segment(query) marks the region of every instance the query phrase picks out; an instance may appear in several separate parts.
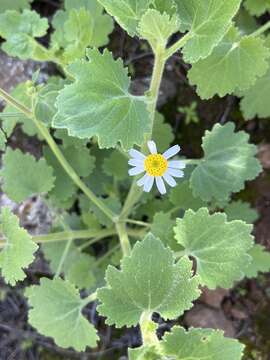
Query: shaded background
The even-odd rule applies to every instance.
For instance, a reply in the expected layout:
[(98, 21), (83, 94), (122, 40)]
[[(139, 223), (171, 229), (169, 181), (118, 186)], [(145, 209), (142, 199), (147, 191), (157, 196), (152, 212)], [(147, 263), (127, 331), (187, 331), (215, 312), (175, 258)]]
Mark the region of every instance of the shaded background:
[[(241, 199), (249, 202), (260, 214), (254, 230), (256, 241), (270, 250), (270, 119), (255, 119), (245, 123), (239, 108), (239, 100), (232, 95), (220, 99), (216, 97), (209, 101), (203, 101), (199, 99), (193, 87), (189, 86), (186, 76), (188, 66), (182, 61), (181, 54), (176, 54), (167, 63), (161, 89), (158, 107), (174, 130), (177, 142), (181, 144), (184, 155), (192, 158), (201, 157), (201, 139), (206, 129), (210, 129), (217, 122), (224, 123), (234, 120), (237, 130), (245, 130), (250, 134), (252, 142), (258, 145), (260, 158), (265, 171), (254, 181), (248, 184), (245, 190), (236, 195), (234, 199)], [(90, 349), (84, 353), (77, 353), (72, 350), (64, 350), (56, 346), (51, 339), (39, 335), (27, 322), (27, 304), (23, 295), (24, 287), (38, 282), (40, 277), (52, 275), (46, 262), (40, 252), (35, 261), (27, 271), (27, 279), (14, 288), (7, 286), (0, 278), (0, 360), (25, 359), (29, 360), (46, 359), (126, 359), (127, 347), (140, 345), (140, 334), (137, 328), (117, 330), (104, 325), (104, 320), (97, 316), (94, 304), (84, 309), (84, 313), (98, 329), (101, 340), (97, 349)], [(247, 345), (245, 359), (270, 360), (270, 274), (260, 276), (255, 280), (245, 280), (239, 283), (231, 290), (204, 291), (192, 310), (176, 321), (166, 322), (157, 317), (160, 336), (176, 323), (186, 326), (219, 328), (224, 330), (226, 335), (238, 338)], [(111, 35), (108, 47), (116, 57), (122, 57), (134, 79), (132, 87), (135, 93), (142, 94), (148, 87), (153, 65), (153, 55), (147, 44), (137, 39), (132, 39), (116, 25)], [(0, 86), (9, 91), (19, 83), (31, 78), (34, 70), (41, 69), (41, 78), (45, 81), (48, 75), (58, 74), (57, 68), (51, 64), (12, 59), (0, 51)], [(9, 205), (20, 218), (21, 224), (33, 234), (44, 233), (50, 229), (51, 216), (47, 208), (39, 198), (32, 198), (19, 205), (12, 202), (2, 193), (0, 193), (0, 206)], [(42, 144), (34, 137), (29, 137), (23, 133), (18, 126), (9, 140), (9, 146), (27, 151), (40, 157)], [(60, 6), (60, 0), (35, 0), (32, 7), (42, 15), (51, 20), (53, 14)], [(186, 125), (186, 116), (178, 111), (179, 106), (189, 106), (192, 102), (196, 102), (199, 123)], [(270, 19), (267, 15), (259, 19), (262, 23)], [(40, 40), (46, 45), (48, 40), (46, 37)]]

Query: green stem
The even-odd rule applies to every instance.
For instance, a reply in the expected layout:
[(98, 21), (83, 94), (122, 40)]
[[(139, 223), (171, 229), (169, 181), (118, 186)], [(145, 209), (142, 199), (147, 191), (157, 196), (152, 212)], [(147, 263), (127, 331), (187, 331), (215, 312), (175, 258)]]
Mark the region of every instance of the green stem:
[(146, 311), (142, 313), (140, 320), (140, 327), (142, 336), (143, 344), (144, 345), (157, 345), (160, 343), (156, 334), (157, 326), (151, 319), (152, 315), (152, 313)]
[(2, 89), (0, 87), (0, 96), (4, 98), (7, 102), (16, 108), (23, 113), (33, 121), (39, 131), (46, 141), (61, 165), (72, 180), (84, 193), (104, 214), (114, 222), (118, 215), (115, 214), (85, 185), (63, 155), (50, 133), (44, 124), (43, 124), (37, 120), (31, 110), (27, 108), (12, 97)]
[(192, 38), (192, 34), (189, 32), (180, 39), (174, 44), (166, 50), (165, 55), (166, 60), (170, 58), (173, 54), (183, 47), (190, 38)]
[(64, 263), (68, 254), (73, 239), (71, 237), (67, 242), (65, 246), (64, 250), (61, 256), (57, 269), (55, 274), (54, 277), (55, 278), (59, 277), (60, 274)]
[[(78, 248), (79, 251), (82, 251), (91, 245), (95, 244), (97, 242), (102, 239), (104, 239), (104, 236), (102, 235), (95, 237), (91, 239), (84, 243), (80, 246)], [(114, 231), (114, 233), (112, 232), (110, 236), (112, 236), (116, 233)]]
[(254, 36), (255, 37), (260, 35), (269, 29), (270, 29), (270, 21), (267, 22), (267, 23), (262, 26), (250, 35), (250, 36)]
[(120, 245), (118, 243), (117, 245), (113, 247), (109, 250), (103, 255), (97, 259), (95, 263), (95, 267), (99, 266), (100, 264), (101, 263), (111, 255), (118, 249), (119, 249)]
[(130, 219), (124, 219), (125, 222), (128, 223), (134, 224), (140, 226), (146, 227), (150, 227), (151, 225), (152, 224), (141, 221)]
[(182, 159), (183, 162), (188, 165), (197, 165), (201, 163), (203, 159)]
[(119, 238), (122, 251), (124, 256), (126, 256), (130, 255), (131, 251), (131, 247), (128, 236), (128, 235), (125, 222), (117, 222), (116, 224), (116, 228)]
[[(149, 95), (149, 105), (148, 109), (150, 114), (150, 118), (151, 128), (147, 139), (145, 143), (142, 147), (143, 152), (147, 150), (147, 140), (151, 139), (155, 116), (156, 109), (162, 77), (164, 70), (166, 62), (165, 54), (166, 50), (162, 47), (156, 50), (155, 59), (153, 73), (152, 77), (148, 97)], [(136, 177), (133, 182), (125, 202), (120, 216), (121, 219), (128, 217), (133, 207), (143, 194), (143, 190), (137, 186), (136, 181)]]
[(24, 116), (21, 112), (16, 112), (2, 113), (1, 111), (0, 115), (1, 119), (8, 118), (13, 118), (15, 117), (17, 118), (21, 117), (25, 117)]
[(97, 292), (95, 292), (91, 294), (87, 297), (83, 299), (82, 298), (81, 305), (81, 309), (87, 305), (87, 304), (96, 300), (97, 298)]

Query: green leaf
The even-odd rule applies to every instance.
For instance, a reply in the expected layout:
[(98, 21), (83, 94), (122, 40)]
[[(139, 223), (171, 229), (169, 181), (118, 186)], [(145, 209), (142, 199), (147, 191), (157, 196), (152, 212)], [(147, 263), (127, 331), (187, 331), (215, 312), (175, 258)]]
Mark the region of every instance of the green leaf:
[[(50, 147), (44, 147), (43, 151), (45, 159), (52, 168), (56, 179), (55, 181), (55, 185), (50, 194), (53, 200), (60, 204), (68, 200), (75, 194), (77, 189), (73, 182), (49, 148)], [(59, 146), (60, 150), (73, 168), (77, 173), (80, 177), (86, 177), (90, 175), (94, 169), (95, 165), (95, 157), (91, 155), (89, 149), (85, 146), (81, 145), (80, 147), (76, 147), (72, 146), (65, 148), (63, 146)]]
[[(111, 220), (94, 204), (89, 202), (90, 210), (94, 213), (100, 224), (105, 225), (103, 226), (109, 227), (113, 224)], [(118, 198), (112, 197), (108, 197), (104, 199), (102, 199), (102, 200), (105, 205), (113, 212), (117, 214), (120, 214), (121, 210), (121, 204)]]
[(140, 20), (150, 6), (152, 0), (98, 0), (104, 7), (107, 12), (112, 16), (113, 16), (123, 29), (124, 29), (130, 34), (128, 35), (134, 36), (137, 32), (137, 28)]
[(45, 35), (47, 31), (48, 27), (48, 20), (44, 18), (42, 20), (37, 12), (25, 9), (23, 13), (13, 10), (5, 11), (7, 12), (0, 14), (0, 36), (7, 40), (3, 45), (3, 50), (7, 52), (10, 56), (18, 56), (22, 59), (35, 58), (35, 52), (38, 51), (42, 52), (41, 48), (39, 49), (40, 46), (35, 40), (36, 37), (40, 37)]
[(67, 130), (57, 129), (54, 133), (54, 137), (62, 141), (62, 144), (63, 148), (74, 147), (79, 149), (87, 144), (87, 140), (85, 140), (79, 139), (75, 137), (69, 136)]
[(191, 209), (195, 211), (204, 206), (205, 206), (205, 202), (200, 199), (199, 197), (195, 197), (193, 194), (191, 189), (189, 185), (189, 181), (183, 181), (174, 188), (172, 189), (170, 193), (169, 198), (172, 204), (180, 209), (186, 210)]
[(238, 200), (239, 201), (234, 201), (227, 205), (224, 209), (225, 212), (227, 216), (228, 221), (237, 220), (241, 220), (247, 223), (254, 223), (258, 218), (258, 214), (256, 210), (251, 208), (249, 203)]
[(31, 154), (23, 154), (19, 149), (15, 150), (8, 148), (3, 157), (3, 168), (1, 172), (4, 181), (3, 190), (8, 196), (11, 199), (17, 202), (23, 201), (30, 196), (37, 194), (41, 194), (49, 192), (53, 188), (55, 179), (53, 175), (53, 170), (46, 162), (43, 158), (37, 161), (35, 159)]
[(127, 178), (128, 178), (128, 165), (127, 158), (121, 153), (117, 151), (113, 151), (109, 156), (104, 159), (103, 167), (103, 171), (109, 176), (115, 177), (118, 180), (123, 180)]
[(9, 208), (5, 207), (2, 210), (0, 217), (0, 231), (5, 240), (5, 244), (0, 253), (0, 262), (1, 272), (6, 282), (14, 286), (16, 282), (24, 279), (26, 275), (23, 269), (27, 268), (34, 260), (34, 254), (38, 247), (31, 239), (31, 237), (26, 230), (20, 227), (18, 218), (13, 214)]
[(1, 0), (0, 7), (0, 13), (4, 12), (8, 10), (22, 10), (30, 7), (30, 3), (34, 0), (11, 0), (13, 1), (7, 0)]
[(267, 73), (263, 77), (259, 78), (253, 86), (247, 90), (242, 93), (243, 97), (240, 104), (241, 110), (245, 119), (248, 120), (255, 118), (257, 116), (260, 118), (265, 118), (270, 117), (270, 104), (269, 100), (270, 94), (270, 67)]
[(259, 16), (266, 12), (266, 11), (270, 11), (270, 0), (255, 0), (257, 1), (251, 0), (245, 0), (244, 4), (245, 8), (249, 11), (251, 15)]
[(60, 81), (57, 85), (57, 83), (50, 83), (46, 85), (39, 91), (38, 90), (37, 96), (35, 100), (34, 113), (36, 118), (40, 121), (47, 125), (50, 125), (51, 121), (57, 110), (55, 106), (56, 99), (58, 95), (59, 91), (63, 86)]
[(236, 14), (240, 6), (241, 0), (212, 0), (210, 3), (209, 0), (175, 0), (178, 7), (178, 12), (181, 24), (181, 31), (189, 31), (190, 37), (183, 49), (184, 60), (189, 63), (194, 63), (200, 59), (206, 58), (211, 53), (213, 49), (220, 41), (230, 27), (232, 19)]
[(175, 326), (170, 333), (166, 333), (160, 344), (164, 354), (173, 358), (179, 360), (187, 360), (185, 359), (200, 360), (204, 359), (211, 360), (240, 360), (243, 355), (244, 345), (237, 341), (237, 340), (224, 337), (223, 332), (219, 330), (192, 328), (188, 331), (181, 327)]
[(267, 252), (264, 246), (257, 244), (255, 244), (249, 252), (249, 254), (252, 258), (251, 262), (248, 267), (245, 271), (245, 276), (249, 278), (256, 278), (259, 272), (264, 272), (262, 273), (269, 272), (270, 270), (270, 254), (268, 250)]
[(197, 92), (202, 99), (207, 99), (212, 98), (216, 93), (221, 97), (227, 94), (231, 94), (236, 90), (244, 90), (249, 88), (256, 82), (257, 78), (263, 76), (267, 71), (269, 64), (266, 60), (270, 57), (270, 52), (268, 48), (264, 46), (264, 41), (262, 38), (250, 36), (241, 36), (239, 30), (232, 26), (227, 34), (214, 50), (210, 56), (194, 64), (189, 72), (188, 76), (191, 84), (197, 86)]
[[(78, 247), (71, 243), (69, 250), (62, 267), (66, 280), (73, 284), (80, 289), (84, 288), (89, 289), (95, 284), (96, 280), (94, 275), (93, 270), (95, 259), (91, 256), (85, 253), (81, 253), (78, 248)], [(56, 272), (66, 245), (66, 242), (57, 242), (53, 243), (46, 243), (42, 245), (42, 249), (44, 253), (45, 257), (50, 263), (50, 267), (54, 273)]]
[(149, 115), (146, 108), (145, 98), (131, 95), (128, 91), (130, 84), (130, 80), (120, 58), (116, 62), (106, 49), (102, 55), (97, 49), (87, 51), (89, 60), (77, 62), (69, 66), (69, 71), (76, 79), (75, 83), (67, 86), (61, 91), (57, 99), (58, 112), (53, 120), (53, 126), (57, 128), (66, 128), (71, 136), (76, 136), (80, 138), (90, 138), (97, 135), (100, 148), (104, 148), (115, 147), (119, 141), (124, 149), (129, 149), (135, 144), (141, 145), (144, 140), (144, 136), (150, 129), (150, 124)]
[(46, 278), (42, 278), (39, 285), (32, 286), (26, 289), (26, 294), (31, 308), (29, 312), (29, 323), (39, 331), (42, 335), (52, 337), (57, 345), (64, 348), (72, 347), (78, 351), (85, 351), (86, 346), (95, 347), (98, 339), (94, 326), (82, 315), (81, 311), (85, 304), (81, 299), (78, 290), (70, 283), (59, 278), (51, 280)]
[(0, 151), (5, 151), (7, 139), (6, 140), (6, 136), (2, 129), (0, 129)]
[(176, 14), (171, 17), (171, 16), (165, 13), (162, 14), (158, 11), (154, 9), (150, 9), (143, 15), (139, 24), (138, 31), (140, 36), (148, 41), (154, 51), (158, 49), (158, 47), (163, 47), (165, 48), (168, 41), (169, 37), (179, 30), (179, 19)]
[(70, 1), (65, 1), (65, 7), (66, 11), (60, 10), (55, 13), (52, 23), (55, 31), (52, 35), (51, 42), (51, 47), (55, 52), (62, 51), (61, 56), (62, 61), (69, 63), (77, 59), (84, 57), (86, 48), (89, 47), (98, 47), (106, 45), (109, 39), (108, 36), (113, 30), (113, 21), (111, 17), (103, 13), (103, 8), (95, 0), (91, 1), (80, 0), (76, 1), (72, 0)]
[(133, 249), (130, 257), (125, 257), (121, 263), (121, 271), (111, 266), (108, 267), (106, 274), (107, 287), (102, 288), (98, 290), (98, 297), (101, 302), (97, 309), (100, 314), (107, 317), (106, 322), (108, 325), (114, 324), (118, 327), (136, 325), (139, 321), (142, 313), (146, 312), (150, 314), (157, 311), (163, 318), (168, 319), (176, 318), (192, 306), (192, 301), (196, 299), (200, 293), (198, 289), (198, 277), (192, 277), (192, 263), (185, 257), (176, 263), (172, 252), (169, 248), (165, 248), (162, 243), (151, 234), (148, 234), (142, 242), (137, 242)]
[(156, 112), (155, 119), (153, 127), (153, 130), (152, 139), (156, 142), (158, 150), (161, 152), (167, 150), (174, 139), (174, 135), (171, 127), (170, 124), (166, 123), (163, 115), (159, 113)]
[(175, 233), (175, 237), (179, 244), (185, 248), (185, 254), (191, 256), (196, 259), (197, 268), (197, 272), (200, 277), (201, 283), (211, 289), (215, 289), (216, 287), (229, 288), (233, 285), (233, 282), (242, 279), (244, 272), (251, 260), (250, 256), (247, 253), (253, 245), (253, 238), (250, 234), (252, 226), (240, 221), (227, 222), (226, 214), (217, 213), (210, 215), (207, 208), (202, 208), (196, 212), (189, 210), (185, 213), (183, 219), (177, 219), (177, 225), (174, 229)]
[(165, 213), (161, 211), (162, 212), (156, 212), (155, 216), (154, 214), (153, 222), (151, 226), (151, 232), (153, 235), (161, 240), (165, 246), (168, 246), (175, 251), (180, 250), (180, 247), (175, 240), (174, 235), (173, 228), (175, 224), (175, 221), (171, 219), (171, 215), (169, 213)]
[(161, 354), (157, 353), (159, 352), (157, 348), (153, 345), (146, 345), (138, 348), (132, 349), (129, 348), (128, 350), (129, 360), (160, 360), (164, 359)]
[[(8, 137), (10, 136), (14, 129), (17, 123), (22, 124), (22, 128), (23, 132), (30, 136), (38, 135), (41, 140), (41, 136), (39, 135), (35, 125), (31, 120), (23, 114), (18, 114), (18, 110), (10, 105), (7, 105), (2, 113), (5, 115), (7, 114), (11, 115), (14, 114), (14, 117), (2, 117), (2, 127)], [(11, 91), (11, 95), (25, 106), (29, 108), (31, 107), (31, 97), (29, 94), (31, 90), (32, 84), (29, 80), (25, 82), (20, 84), (16, 86), (14, 90)], [(1, 112), (0, 117), (1, 119)]]
[(205, 201), (211, 201), (213, 198), (222, 201), (228, 199), (231, 193), (241, 191), (244, 187), (245, 181), (252, 180), (258, 176), (262, 169), (260, 163), (255, 157), (257, 151), (256, 146), (248, 143), (249, 135), (242, 130), (234, 134), (234, 124), (230, 122), (224, 125), (216, 124), (211, 131), (206, 131), (202, 145), (204, 152), (204, 157), (198, 166), (196, 167), (191, 176), (191, 185), (194, 196), (198, 196)]

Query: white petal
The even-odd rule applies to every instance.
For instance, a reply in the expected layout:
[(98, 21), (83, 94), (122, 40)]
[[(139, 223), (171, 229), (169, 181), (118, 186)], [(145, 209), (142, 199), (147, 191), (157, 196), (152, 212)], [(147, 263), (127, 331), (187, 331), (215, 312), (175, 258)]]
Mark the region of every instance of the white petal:
[(146, 158), (146, 156), (140, 152), (134, 149), (132, 149), (129, 151), (129, 155), (133, 158), (136, 159), (142, 159), (142, 160)]
[(148, 141), (147, 143), (149, 150), (151, 154), (157, 154), (157, 149), (156, 145), (154, 141)]
[(144, 185), (149, 176), (150, 175), (146, 174), (144, 176), (137, 181), (137, 185), (140, 187)]
[(163, 155), (166, 159), (168, 159), (174, 156), (180, 151), (180, 147), (179, 145), (175, 145), (164, 152)]
[(169, 185), (172, 187), (175, 187), (177, 184), (173, 177), (166, 172), (163, 176), (164, 179), (168, 184)]
[(171, 168), (179, 169), (183, 169), (187, 166), (186, 165), (183, 161), (179, 160), (180, 161), (174, 160), (168, 162), (168, 167)]
[(128, 172), (130, 176), (134, 176), (142, 173), (143, 171), (144, 173), (144, 167), (140, 166), (137, 166), (129, 170), (129, 172)]
[(145, 182), (144, 185), (143, 191), (144, 190), (146, 192), (150, 192), (153, 186), (154, 182), (154, 177), (152, 176), (148, 176), (148, 177)]
[(174, 177), (178, 178), (182, 178), (184, 176), (184, 172), (180, 170), (176, 169), (168, 168), (167, 171), (168, 174)]
[(128, 164), (132, 166), (136, 166), (136, 167), (138, 166), (143, 167), (144, 165), (144, 160), (142, 159), (130, 159), (128, 162)]
[(160, 193), (160, 194), (164, 194), (166, 193), (166, 189), (163, 179), (160, 177), (155, 177), (157, 187)]

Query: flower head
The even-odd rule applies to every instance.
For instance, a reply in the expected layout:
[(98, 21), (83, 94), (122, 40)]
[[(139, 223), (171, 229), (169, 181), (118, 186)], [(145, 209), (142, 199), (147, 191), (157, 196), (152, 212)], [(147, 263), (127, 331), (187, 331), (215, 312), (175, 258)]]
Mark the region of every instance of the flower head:
[(184, 174), (182, 170), (185, 168), (185, 162), (178, 160), (168, 160), (175, 156), (180, 151), (180, 147), (176, 145), (172, 147), (167, 150), (162, 154), (158, 154), (156, 145), (154, 141), (148, 141), (148, 146), (150, 154), (147, 156), (136, 150), (132, 148), (129, 152), (131, 158), (128, 163), (134, 167), (129, 170), (129, 175), (133, 176), (138, 175), (144, 172), (145, 173), (143, 177), (137, 181), (138, 186), (143, 187), (144, 192), (150, 192), (155, 182), (158, 189), (161, 194), (166, 194), (166, 189), (164, 181), (171, 187), (175, 187), (177, 184), (174, 177), (179, 178), (183, 177)]

